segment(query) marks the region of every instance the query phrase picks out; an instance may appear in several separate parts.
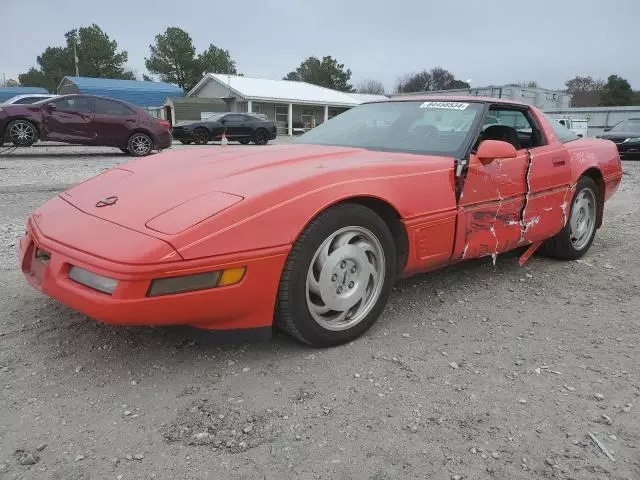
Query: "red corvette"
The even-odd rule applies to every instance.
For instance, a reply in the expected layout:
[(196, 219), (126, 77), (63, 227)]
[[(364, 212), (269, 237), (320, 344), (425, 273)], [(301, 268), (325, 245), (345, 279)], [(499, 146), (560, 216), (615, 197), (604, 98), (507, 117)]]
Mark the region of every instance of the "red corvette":
[(320, 347), (340, 344), (361, 335), (377, 320), (385, 305), (395, 278), (436, 269), (465, 259), (489, 256), (526, 246), (521, 263), (541, 246), (549, 256), (576, 260), (588, 250), (603, 219), (604, 204), (618, 188), (622, 176), (621, 163), (614, 142), (578, 137), (531, 106), (487, 98), (403, 98), (361, 105), (338, 116), (303, 135), (294, 144), (250, 149), (228, 147), (181, 150), (144, 158), (114, 168), (68, 190), (43, 205), (30, 218), (21, 245), (21, 267), (29, 282), (51, 297), (98, 320), (113, 324), (140, 325), (186, 324), (202, 328), (226, 330), (278, 326), (305, 343)]

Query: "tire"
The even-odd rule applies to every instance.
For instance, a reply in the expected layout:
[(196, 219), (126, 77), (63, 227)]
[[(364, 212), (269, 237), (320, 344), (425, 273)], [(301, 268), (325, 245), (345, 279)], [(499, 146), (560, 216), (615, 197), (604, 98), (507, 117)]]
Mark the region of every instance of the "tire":
[[(583, 177), (578, 181), (571, 205), (566, 224), (560, 232), (543, 243), (543, 252), (551, 257), (564, 260), (576, 260), (583, 256), (589, 249), (595, 237), (598, 211), (598, 201), (599, 195), (598, 188), (594, 180), (588, 177)], [(577, 228), (573, 232), (573, 223)]]
[(210, 135), (208, 130), (204, 128), (198, 128), (194, 131), (193, 136), (193, 142), (197, 145), (206, 145), (209, 141), (209, 139)]
[(139, 132), (131, 135), (128, 141), (127, 151), (133, 156), (137, 157), (141, 157), (150, 154), (153, 149), (153, 142), (150, 136), (144, 133)]
[(268, 132), (264, 129), (261, 128), (256, 131), (254, 135), (254, 139), (253, 140), (256, 145), (265, 145), (267, 144), (269, 140), (269, 136)]
[(180, 142), (184, 145), (189, 145), (194, 142), (191, 140), (180, 140)]
[(28, 147), (32, 145), (38, 141), (38, 130), (34, 123), (27, 120), (20, 119), (10, 122), (7, 126), (5, 132), (5, 138), (12, 142), (16, 146)]
[(246, 145), (250, 143), (252, 141), (249, 139), (241, 139), (243, 140), (239, 140), (239, 143), (243, 145)]
[[(386, 305), (396, 274), (396, 250), (393, 237), (386, 223), (373, 211), (361, 205), (346, 203), (328, 209), (315, 218), (305, 229), (293, 246), (284, 267), (279, 286), (276, 307), (276, 325), (300, 341), (314, 347), (327, 347), (339, 345), (359, 337), (373, 325)], [(328, 253), (324, 260), (320, 250)], [(377, 281), (372, 272), (377, 271)]]

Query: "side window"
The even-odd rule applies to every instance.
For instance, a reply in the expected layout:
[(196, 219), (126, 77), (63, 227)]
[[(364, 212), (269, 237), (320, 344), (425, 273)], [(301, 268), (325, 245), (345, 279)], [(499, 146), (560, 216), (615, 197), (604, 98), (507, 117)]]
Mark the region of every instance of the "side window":
[(232, 114), (231, 114), (224, 117), (228, 122), (238, 123), (246, 121), (246, 117), (244, 115)]
[(564, 143), (579, 139), (580, 137), (573, 132), (567, 128), (557, 120), (550, 117), (545, 114), (546, 119), (550, 124), (559, 141), (562, 143)]
[(73, 112), (88, 113), (92, 113), (93, 111), (92, 99), (85, 97), (71, 97), (57, 100), (53, 102), (56, 106), (58, 110)]
[(128, 116), (133, 115), (133, 111), (126, 106), (117, 102), (101, 99), (96, 99), (95, 109), (95, 113), (99, 114), (119, 116)]
[(43, 98), (35, 97), (25, 97), (16, 101), (14, 104), (18, 105), (21, 104), (31, 104), (37, 101), (42, 99)]
[(481, 140), (485, 140), (489, 139), (507, 141), (512, 144), (517, 150), (533, 148), (544, 145), (544, 143), (539, 128), (531, 116), (526, 110), (497, 106), (492, 106), (489, 111), (483, 123), (483, 131), (481, 135)]

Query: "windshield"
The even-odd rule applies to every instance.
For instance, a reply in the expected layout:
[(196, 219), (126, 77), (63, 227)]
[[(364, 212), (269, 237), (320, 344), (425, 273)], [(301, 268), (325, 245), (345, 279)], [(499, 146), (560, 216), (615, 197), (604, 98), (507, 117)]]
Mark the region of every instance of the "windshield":
[(206, 117), (204, 120), (209, 121), (216, 121), (226, 114), (227, 113), (215, 113), (211, 115)]
[(297, 139), (294, 143), (340, 146), (386, 151), (453, 156), (459, 156), (467, 145), (470, 134), (483, 109), (483, 104), (447, 101), (409, 101), (405, 102), (387, 102), (364, 104), (347, 111), (309, 131)]
[(616, 124), (610, 131), (629, 132), (640, 132), (640, 119), (629, 119)]

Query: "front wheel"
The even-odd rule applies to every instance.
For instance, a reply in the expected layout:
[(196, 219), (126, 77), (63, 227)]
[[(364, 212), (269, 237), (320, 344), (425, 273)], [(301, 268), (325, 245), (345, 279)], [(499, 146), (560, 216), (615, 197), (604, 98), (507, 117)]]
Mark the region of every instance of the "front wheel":
[(127, 150), (130, 154), (137, 157), (147, 156), (152, 151), (153, 147), (153, 142), (151, 138), (146, 134), (142, 133), (135, 133), (129, 138)]
[(36, 126), (30, 121), (19, 119), (21, 120), (14, 120), (8, 124), (5, 135), (15, 146), (30, 146), (37, 142), (38, 138), (38, 134)]
[(588, 177), (582, 177), (577, 184), (575, 193), (572, 200), (566, 224), (557, 235), (547, 240), (543, 245), (543, 252), (552, 257), (565, 260), (575, 260), (583, 256), (589, 249), (595, 237), (598, 209), (598, 188), (594, 180)]
[(279, 287), (276, 314), (276, 324), (299, 340), (315, 347), (330, 347), (350, 341), (361, 335), (373, 325), (386, 305), (396, 273), (396, 252), (393, 238), (387, 225), (375, 212), (363, 206), (355, 204), (341, 204), (325, 211), (309, 224), (294, 245), (285, 264)]
[(254, 143), (257, 145), (265, 145), (268, 143), (269, 139), (268, 133), (265, 129), (260, 129), (255, 132), (254, 137)]
[(203, 128), (197, 128), (193, 133), (193, 140), (196, 145), (206, 145), (209, 141), (209, 131)]

